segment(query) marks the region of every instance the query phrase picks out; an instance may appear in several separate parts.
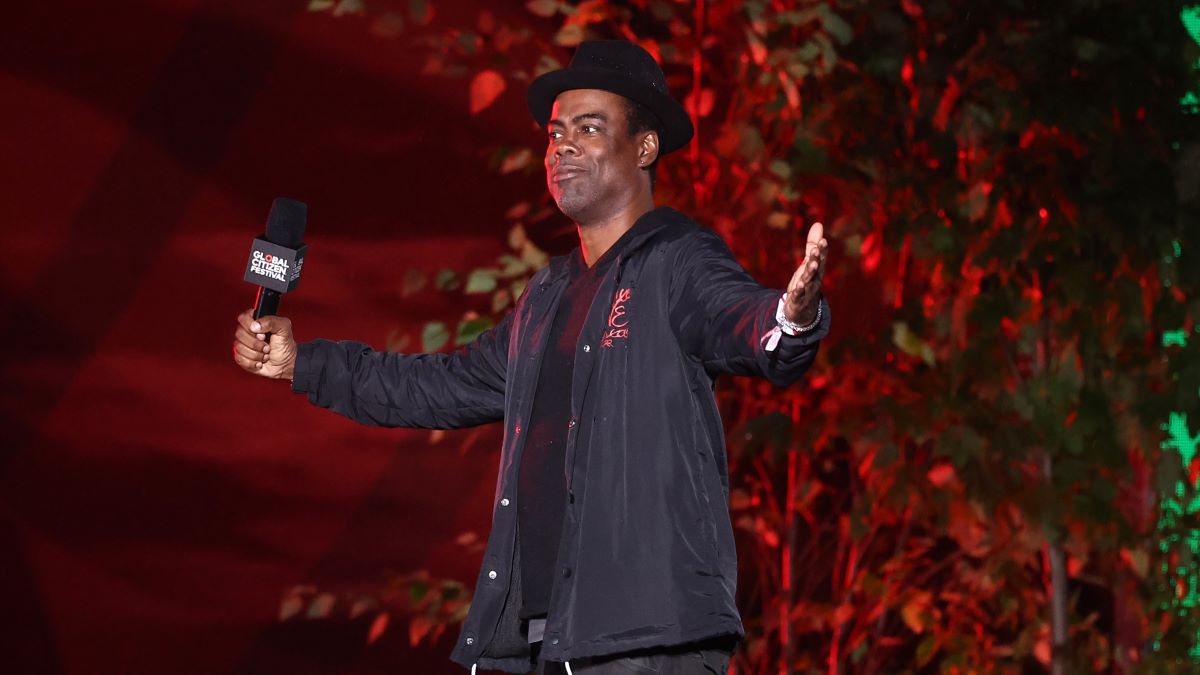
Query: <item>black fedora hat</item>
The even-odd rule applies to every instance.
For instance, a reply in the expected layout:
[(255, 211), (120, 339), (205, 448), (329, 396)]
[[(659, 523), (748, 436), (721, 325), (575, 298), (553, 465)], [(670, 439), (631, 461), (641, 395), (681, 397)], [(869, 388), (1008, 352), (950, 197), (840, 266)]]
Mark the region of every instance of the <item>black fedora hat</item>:
[(660, 154), (665, 154), (685, 146), (695, 133), (687, 112), (669, 93), (662, 69), (648, 52), (635, 43), (621, 40), (584, 41), (577, 49), (567, 68), (545, 73), (533, 81), (527, 95), (529, 109), (536, 121), (543, 127), (548, 123), (554, 101), (562, 91), (581, 89), (598, 89), (615, 93), (645, 106), (657, 116), (661, 123), (659, 131)]

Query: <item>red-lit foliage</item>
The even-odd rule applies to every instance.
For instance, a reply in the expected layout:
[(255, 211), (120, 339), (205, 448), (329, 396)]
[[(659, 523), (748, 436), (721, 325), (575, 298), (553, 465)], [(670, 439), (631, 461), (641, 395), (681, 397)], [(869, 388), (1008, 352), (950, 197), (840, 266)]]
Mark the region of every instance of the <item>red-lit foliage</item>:
[[(741, 535), (741, 603), (749, 632), (735, 672), (1018, 672), (1049, 665), (1089, 671), (1127, 671), (1153, 657), (1143, 648), (1158, 625), (1154, 612), (1153, 467), (1167, 410), (1187, 408), (1200, 383), (1200, 362), (1183, 352), (1164, 358), (1157, 339), (1162, 329), (1192, 324), (1200, 312), (1196, 184), (1199, 131), (1179, 112), (1179, 94), (1195, 83), (1176, 3), (1035, 2), (758, 0), (715, 2), (531, 0), (524, 10), (482, 10), (396, 33), (428, 50), (428, 73), (463, 79), (476, 113), (568, 59), (570, 47), (591, 36), (635, 39), (658, 57), (697, 125), (697, 141), (660, 166), (658, 197), (720, 231), (756, 279), (779, 285), (795, 266), (808, 222), (824, 221), (835, 247), (826, 284), (838, 326), (805, 385), (782, 393), (758, 381), (727, 381), (720, 390), (732, 461), (731, 508)], [(492, 294), (491, 311), (502, 312), (541, 257), (519, 227), (551, 215), (538, 177), (540, 148), (500, 148), (495, 155), (500, 171), (530, 173), (529, 190), (512, 209), (515, 254), (467, 276), (465, 292)], [(1166, 618), (1165, 663), (1179, 654), (1197, 620)], [(366, 21), (394, 25), (410, 6), (379, 1), (364, 9)], [(489, 321), (473, 314), (458, 327), (456, 342), (472, 339)], [(451, 339), (445, 327), (433, 324), (423, 337), (434, 350)]]

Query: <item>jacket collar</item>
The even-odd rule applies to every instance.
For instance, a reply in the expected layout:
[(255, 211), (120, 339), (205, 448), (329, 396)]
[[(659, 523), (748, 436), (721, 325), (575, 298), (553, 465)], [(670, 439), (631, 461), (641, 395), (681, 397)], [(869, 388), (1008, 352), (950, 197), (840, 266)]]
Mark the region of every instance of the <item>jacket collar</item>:
[[(689, 221), (688, 217), (669, 206), (660, 206), (644, 214), (636, 221), (632, 227), (636, 232), (620, 255), (618, 260), (627, 258), (632, 253), (653, 239), (655, 235), (668, 226)], [(566, 277), (569, 272), (569, 260), (574, 251), (569, 254), (552, 257), (548, 263), (549, 270), (546, 282), (550, 283)]]

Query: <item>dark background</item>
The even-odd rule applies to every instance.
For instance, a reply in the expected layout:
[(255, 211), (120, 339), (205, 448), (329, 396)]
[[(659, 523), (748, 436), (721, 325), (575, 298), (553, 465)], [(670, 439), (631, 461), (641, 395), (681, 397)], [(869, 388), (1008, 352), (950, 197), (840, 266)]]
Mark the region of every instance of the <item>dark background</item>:
[(473, 439), (458, 431), (433, 443), (429, 432), (367, 429), (311, 407), (284, 384), (244, 376), (229, 355), (235, 316), (253, 300), (241, 278), (251, 238), (261, 233), (272, 197), (289, 196), (309, 203), (309, 258), (300, 288), (283, 302), (301, 337), (355, 338), (381, 347), (395, 331), (416, 333), (428, 319), (457, 316), (432, 296), (400, 297), (405, 269), (469, 268), (503, 252), (507, 227), (502, 217), (514, 191), (542, 190), (536, 175), (499, 177), (487, 168), (482, 147), (498, 140), (527, 144), (538, 138), (515, 90), (477, 118), (467, 115), (466, 82), (424, 76), (402, 42), (373, 37), (360, 21), (307, 13), (304, 0), (147, 0), (143, 2), (33, 2), (8, 4), (0, 16), (0, 305), (3, 309), (0, 485), (0, 673), (461, 673), (446, 659), (453, 634), (432, 646), (409, 648), (404, 623), (368, 648), (365, 620), (276, 621), (283, 592), (300, 582), (346, 592), (379, 588), (385, 573), (427, 569), (439, 576), (473, 580), (477, 560), (454, 541), (464, 531), (486, 535), (495, 473), (497, 431)]

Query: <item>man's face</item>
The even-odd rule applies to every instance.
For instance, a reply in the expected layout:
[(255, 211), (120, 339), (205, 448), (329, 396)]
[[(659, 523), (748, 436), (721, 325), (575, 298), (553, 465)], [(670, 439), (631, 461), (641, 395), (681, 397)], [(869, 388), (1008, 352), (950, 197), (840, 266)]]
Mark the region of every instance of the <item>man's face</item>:
[(578, 223), (596, 222), (614, 213), (633, 198), (645, 177), (639, 165), (639, 140), (629, 134), (625, 98), (610, 92), (592, 89), (566, 90), (556, 98), (548, 125), (548, 144), (545, 161), (548, 189), (562, 212)]

